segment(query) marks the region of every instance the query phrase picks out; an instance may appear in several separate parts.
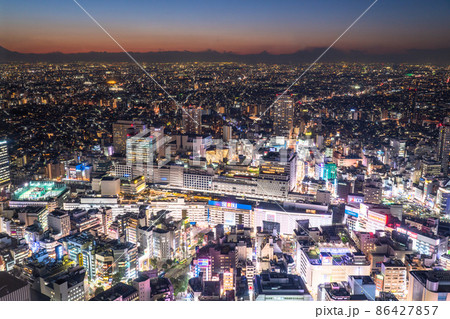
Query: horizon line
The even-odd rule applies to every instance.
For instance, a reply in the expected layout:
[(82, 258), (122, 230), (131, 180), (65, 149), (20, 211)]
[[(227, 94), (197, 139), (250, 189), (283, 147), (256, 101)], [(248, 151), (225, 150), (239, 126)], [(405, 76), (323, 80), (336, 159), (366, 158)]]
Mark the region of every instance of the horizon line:
[[(313, 47), (308, 47), (284, 53), (272, 53), (268, 50), (264, 50), (251, 53), (241, 53), (233, 51), (229, 51), (225, 50), (221, 51), (209, 48), (197, 51), (185, 50), (174, 50), (142, 51), (135, 51), (129, 50), (128, 52), (137, 54), (156, 53), (166, 53), (170, 52), (183, 53), (185, 52), (190, 53), (199, 53), (212, 52), (222, 54), (231, 54), (243, 56), (248, 55), (257, 55), (266, 53), (272, 55), (277, 56), (295, 54), (295, 53), (312, 51), (325, 48), (325, 46), (317, 46)], [(370, 50), (364, 49), (353, 49), (333, 48), (333, 50), (348, 53), (356, 52), (373, 55), (392, 54), (402, 54), (412, 51), (429, 51), (450, 50), (450, 46), (445, 47), (431, 48), (416, 48), (394, 49), (391, 51), (381, 52), (370, 52)], [(88, 51), (68, 52), (59, 51), (37, 52), (28, 52), (12, 50), (0, 45), (1, 48), (12, 53), (44, 55), (45, 54), (80, 54), (97, 53), (120, 54), (125, 54), (121, 51), (98, 51), (92, 50)]]

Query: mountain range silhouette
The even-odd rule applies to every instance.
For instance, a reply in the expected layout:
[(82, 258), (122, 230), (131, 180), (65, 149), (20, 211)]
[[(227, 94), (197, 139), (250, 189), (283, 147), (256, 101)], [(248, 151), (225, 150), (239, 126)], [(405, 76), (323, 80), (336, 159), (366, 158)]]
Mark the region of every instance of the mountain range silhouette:
[[(259, 63), (276, 64), (294, 64), (311, 63), (326, 49), (318, 47), (299, 51), (287, 54), (272, 54), (265, 51), (255, 54), (241, 54), (230, 52), (218, 52), (213, 50), (199, 51), (201, 52), (181, 51), (141, 52), (129, 52), (138, 62), (157, 63), (194, 62), (235, 62), (253, 64)], [(439, 49), (411, 49), (400, 53), (376, 54), (355, 50), (347, 51), (331, 48), (319, 62), (339, 62), (380, 63), (428, 63), (440, 65), (448, 65), (450, 62), (450, 47)], [(23, 53), (12, 51), (0, 46), (0, 63), (17, 62), (44, 62), (57, 63), (80, 62), (131, 62), (130, 58), (123, 52), (102, 52), (68, 53), (55, 52), (47, 53)]]

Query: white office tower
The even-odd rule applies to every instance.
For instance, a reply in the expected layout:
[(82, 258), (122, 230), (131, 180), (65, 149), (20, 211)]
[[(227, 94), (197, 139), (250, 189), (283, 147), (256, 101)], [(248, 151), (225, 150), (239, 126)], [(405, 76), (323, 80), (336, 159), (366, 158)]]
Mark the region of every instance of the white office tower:
[(143, 176), (148, 180), (153, 174), (154, 165), (155, 160), (156, 146), (156, 137), (151, 134), (153, 133), (149, 130), (145, 130), (140, 133), (132, 137), (127, 140), (126, 161), (127, 166), (131, 168), (132, 176)]

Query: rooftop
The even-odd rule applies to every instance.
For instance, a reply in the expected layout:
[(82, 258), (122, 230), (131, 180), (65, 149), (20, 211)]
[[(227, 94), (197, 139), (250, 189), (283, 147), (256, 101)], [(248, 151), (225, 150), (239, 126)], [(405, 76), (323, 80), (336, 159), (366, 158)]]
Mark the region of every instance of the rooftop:
[(0, 273), (0, 298), (1, 298), (13, 292), (26, 286), (27, 286), (27, 282), (20, 280), (15, 277), (4, 271), (3, 271), (1, 272)]
[(68, 190), (64, 183), (58, 183), (50, 181), (31, 181), (13, 193), (12, 198), (13, 200), (24, 201), (45, 201), (54, 198), (58, 197)]
[(427, 287), (427, 280), (434, 283), (438, 282), (438, 288), (436, 292), (443, 292), (450, 293), (450, 271), (438, 270), (431, 270), (429, 271), (411, 271), (410, 274), (412, 276), (417, 280), (425, 287)]
[(123, 283), (119, 283), (107, 290), (102, 292), (96, 296), (89, 300), (92, 301), (113, 301), (120, 297), (124, 298), (125, 299), (132, 295), (133, 294), (137, 293), (137, 290), (133, 287), (129, 285)]
[(303, 281), (299, 276), (282, 273), (272, 272), (264, 272), (259, 276), (257, 278), (257, 287), (258, 293), (262, 294), (273, 295), (300, 295), (309, 294), (309, 293)]

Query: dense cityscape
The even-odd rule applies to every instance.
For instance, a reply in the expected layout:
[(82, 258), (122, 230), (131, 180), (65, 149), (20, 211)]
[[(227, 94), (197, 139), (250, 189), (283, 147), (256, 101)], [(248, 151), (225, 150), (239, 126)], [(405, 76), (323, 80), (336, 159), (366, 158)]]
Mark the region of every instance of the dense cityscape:
[(0, 63), (0, 300), (111, 301), (220, 301), (300, 300), (337, 301), (450, 301), (450, 186), (449, 169), (450, 147), (450, 71), (448, 66), (377, 63), (318, 63), (296, 82), (309, 65), (218, 63), (199, 62), (142, 64), (153, 81), (135, 63), (38, 63)]

